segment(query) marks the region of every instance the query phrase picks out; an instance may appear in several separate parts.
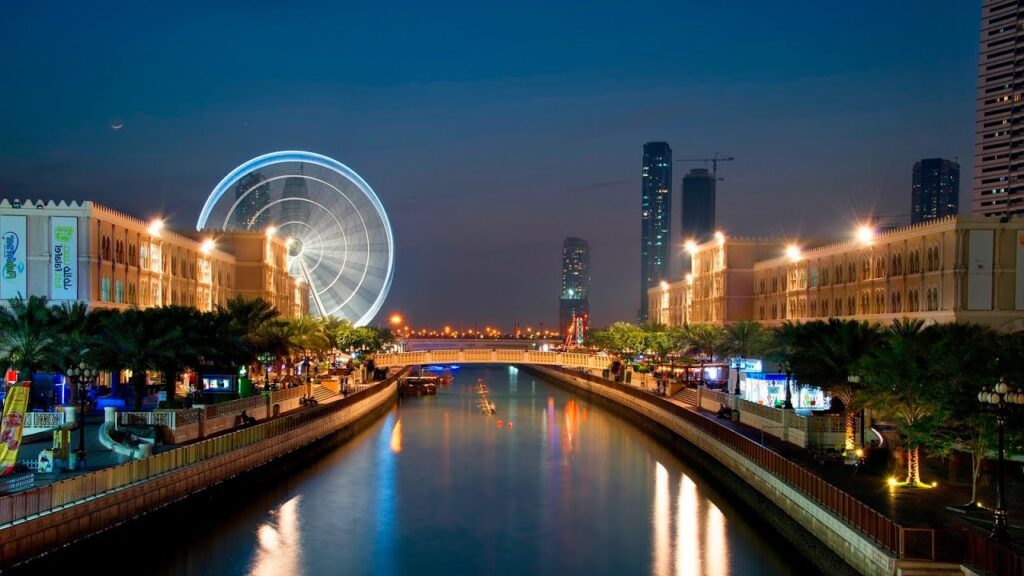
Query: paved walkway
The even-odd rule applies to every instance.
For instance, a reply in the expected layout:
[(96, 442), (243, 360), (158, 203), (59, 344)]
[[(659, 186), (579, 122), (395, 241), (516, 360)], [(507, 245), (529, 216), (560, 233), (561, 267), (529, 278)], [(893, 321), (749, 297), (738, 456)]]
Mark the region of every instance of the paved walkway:
[[(908, 527), (949, 528), (964, 528), (988, 533), (992, 525), (992, 511), (983, 510), (967, 514), (949, 509), (970, 501), (971, 483), (969, 461), (962, 463), (964, 470), (951, 482), (945, 465), (938, 469), (933, 458), (922, 463), (922, 479), (927, 482), (934, 480), (940, 484), (935, 488), (888, 487), (887, 476), (857, 472), (854, 467), (841, 463), (822, 463), (809, 451), (761, 432), (758, 428), (728, 420), (676, 398), (668, 398), (674, 403), (758, 442), (809, 470), (885, 515)], [(1013, 473), (1020, 470), (1020, 464), (1011, 465), (1006, 477), (1006, 501), (1009, 507), (1009, 519), (1014, 542), (1024, 542), (1024, 478), (1013, 478)], [(995, 486), (993, 481), (979, 486), (979, 498), (985, 506), (995, 506)], [(893, 472), (897, 478), (905, 476), (901, 469)], [(1017, 545), (1018, 550), (1024, 551), (1024, 547)]]
[[(129, 461), (129, 458), (109, 450), (100, 443), (98, 431), (104, 420), (102, 412), (94, 412), (86, 415), (86, 465), (74, 471), (68, 471), (56, 466), (54, 473), (35, 473), (33, 484), (25, 488), (39, 487), (93, 471), (117, 465)], [(36, 461), (41, 451), (52, 449), (52, 435), (39, 440), (21, 445), (18, 456), (18, 461)], [(329, 403), (343, 399), (342, 395), (334, 393), (323, 387), (317, 387), (315, 395), (320, 403)], [(186, 444), (167, 444), (154, 446), (154, 453), (160, 453), (177, 448)], [(71, 432), (71, 450), (78, 449), (80, 432), (77, 428)], [(239, 429), (234, 427), (195, 441), (196, 442), (229, 433)], [(308, 408), (307, 406), (301, 406), (285, 412), (280, 415), (292, 414)]]

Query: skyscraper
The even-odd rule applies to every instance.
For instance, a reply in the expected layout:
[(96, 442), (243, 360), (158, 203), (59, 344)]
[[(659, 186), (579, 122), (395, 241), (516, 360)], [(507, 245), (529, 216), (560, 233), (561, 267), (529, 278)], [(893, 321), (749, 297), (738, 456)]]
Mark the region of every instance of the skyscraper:
[(647, 289), (668, 278), (669, 270), (672, 182), (672, 150), (667, 142), (648, 142), (643, 147), (642, 189), (641, 268), (640, 305), (638, 315), (638, 321), (645, 321), (648, 315)]
[(956, 162), (940, 158), (922, 159), (915, 163), (913, 169), (911, 210), (913, 224), (957, 214), (959, 205), (960, 167)]
[(1017, 52), (1024, 49), (1024, 39), (1017, 33), (1024, 25), (1024, 6), (1002, 0), (984, 0), (982, 5), (981, 34), (977, 96), (976, 131), (972, 211), (976, 214), (992, 215), (1017, 214), (1024, 212), (1024, 163), (1014, 160), (1016, 156), (1012, 151), (1024, 145), (1024, 134), (1012, 127), (1024, 121), (1024, 107), (1018, 102), (1020, 83), (1024, 78), (1024, 68), (1017, 66)]
[(263, 227), (263, 217), (258, 213), (270, 203), (270, 185), (264, 182), (264, 178), (258, 171), (254, 171), (241, 178), (235, 186), (235, 197), (238, 204), (234, 216), (234, 224), (246, 229), (259, 229)]
[(574, 316), (589, 316), (590, 256), (589, 244), (583, 238), (569, 237), (563, 241), (562, 256), (562, 276), (559, 315), (559, 330), (562, 335), (566, 334)]
[[(715, 178), (707, 169), (699, 168), (690, 171), (682, 180), (681, 207), (681, 231), (683, 240), (694, 240), (699, 244), (709, 239), (715, 230), (716, 184)], [(684, 260), (684, 271), (689, 271), (689, 258)]]

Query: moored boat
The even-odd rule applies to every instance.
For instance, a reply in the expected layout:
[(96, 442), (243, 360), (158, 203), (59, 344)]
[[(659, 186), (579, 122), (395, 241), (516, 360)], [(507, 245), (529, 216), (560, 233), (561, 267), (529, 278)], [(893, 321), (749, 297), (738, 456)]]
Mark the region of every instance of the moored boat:
[(436, 395), (438, 386), (440, 379), (436, 376), (411, 376), (403, 379), (399, 386), (399, 394), (402, 396), (429, 396)]

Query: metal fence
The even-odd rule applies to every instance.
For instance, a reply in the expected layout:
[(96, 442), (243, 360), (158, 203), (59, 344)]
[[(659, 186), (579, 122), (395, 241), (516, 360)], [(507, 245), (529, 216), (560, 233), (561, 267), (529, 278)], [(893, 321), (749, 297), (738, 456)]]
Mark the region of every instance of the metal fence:
[(386, 380), (350, 395), (344, 399), (285, 416), (145, 458), (87, 473), (44, 486), (0, 497), (0, 527), (58, 507), (64, 506), (145, 480), (260, 441), (296, 431), (306, 426), (317, 425), (319, 420), (341, 411), (376, 394), (385, 392), (387, 387), (394, 383), (402, 373), (397, 373)]
[(1024, 556), (1009, 548), (1001, 545), (982, 535), (971, 532), (967, 534), (964, 546), (963, 561), (967, 564), (1000, 576), (1024, 576)]

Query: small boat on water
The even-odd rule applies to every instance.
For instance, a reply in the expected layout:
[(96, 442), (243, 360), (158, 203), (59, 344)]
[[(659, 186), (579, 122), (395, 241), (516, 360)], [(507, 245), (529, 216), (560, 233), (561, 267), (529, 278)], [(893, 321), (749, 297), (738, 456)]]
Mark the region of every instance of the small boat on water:
[(410, 376), (403, 379), (399, 385), (399, 394), (402, 396), (432, 396), (437, 394), (438, 386), (440, 382), (440, 378), (436, 376)]
[(488, 390), (486, 385), (482, 379), (478, 379), (475, 389), (479, 396), (478, 407), (482, 413), (489, 415), (494, 415), (496, 412), (496, 405), (488, 399)]

